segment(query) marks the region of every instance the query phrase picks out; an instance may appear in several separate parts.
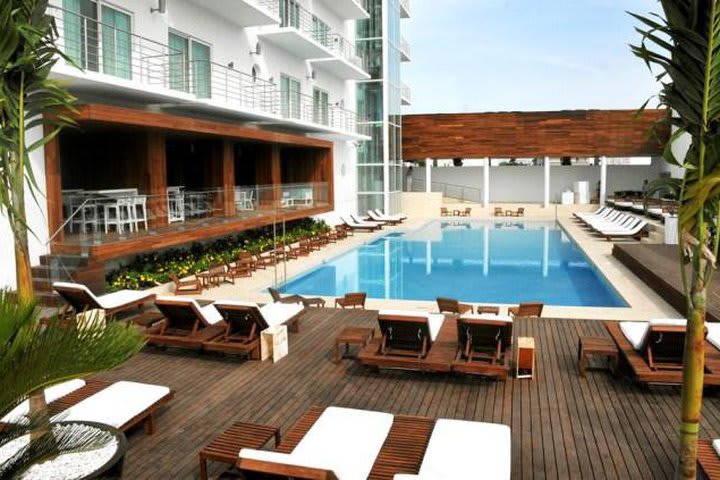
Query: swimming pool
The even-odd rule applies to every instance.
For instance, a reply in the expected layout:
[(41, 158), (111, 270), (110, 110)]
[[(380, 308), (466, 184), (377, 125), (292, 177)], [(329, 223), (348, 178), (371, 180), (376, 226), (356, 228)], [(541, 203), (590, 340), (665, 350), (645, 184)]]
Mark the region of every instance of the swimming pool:
[(283, 292), (307, 295), (340, 296), (347, 292), (364, 291), (372, 298), (434, 301), (437, 297), (446, 296), (470, 302), (515, 304), (524, 301), (541, 301), (548, 305), (608, 307), (626, 307), (626, 303), (573, 241), (556, 222), (519, 221), (454, 221), (432, 221), (418, 230), (402, 233), (392, 233), (341, 255), (288, 281), (282, 288)]

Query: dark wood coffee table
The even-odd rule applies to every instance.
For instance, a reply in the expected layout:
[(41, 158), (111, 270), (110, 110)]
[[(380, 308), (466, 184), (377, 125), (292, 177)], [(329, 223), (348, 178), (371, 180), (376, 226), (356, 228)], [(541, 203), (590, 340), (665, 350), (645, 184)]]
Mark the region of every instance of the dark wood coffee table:
[[(333, 362), (338, 363), (343, 357), (348, 358), (350, 344), (355, 344), (364, 347), (374, 336), (374, 328), (354, 327), (345, 327), (342, 331), (335, 339), (333, 353)], [(340, 345), (345, 343), (345, 352), (344, 356), (341, 356), (340, 351)]]
[(255, 424), (240, 422), (236, 422), (200, 451), (199, 455), (200, 469), (200, 480), (207, 480), (207, 461), (210, 460), (234, 465), (238, 460), (239, 451), (243, 448), (261, 449), (274, 436), (276, 447), (280, 441), (280, 430), (275, 427), (259, 424)]
[(578, 345), (578, 367), (580, 376), (585, 377), (588, 363), (590, 357), (598, 355), (607, 357), (610, 371), (616, 375), (619, 357), (618, 347), (610, 337), (593, 337), (587, 336), (579, 338)]

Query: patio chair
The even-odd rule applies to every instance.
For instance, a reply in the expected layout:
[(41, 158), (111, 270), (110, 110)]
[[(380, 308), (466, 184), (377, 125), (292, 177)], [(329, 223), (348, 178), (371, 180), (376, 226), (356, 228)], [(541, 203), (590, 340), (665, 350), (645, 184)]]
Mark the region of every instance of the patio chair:
[(461, 304), (458, 300), (449, 298), (442, 297), (438, 297), (436, 300), (438, 307), (440, 313), (447, 313), (456, 314), (460, 315), (473, 312), (473, 306), (469, 304)]
[(449, 211), (447, 207), (442, 207), (441, 206), (440, 211), (442, 217), (451, 216), (451, 212)]
[(505, 356), (512, 343), (512, 320), (509, 316), (501, 317), (485, 314), (481, 315), (460, 317), (457, 322), (458, 336), (458, 350), (456, 360), (469, 363), (480, 362), (492, 365), (499, 364), (509, 364), (509, 359)]
[(459, 216), (465, 217), (469, 217), (471, 214), (472, 209), (470, 207), (466, 207), (465, 209), (459, 212)]
[(147, 434), (153, 434), (155, 429), (154, 417), (159, 408), (174, 398), (174, 392), (165, 386), (126, 381), (118, 381), (107, 386), (83, 399), (76, 397), (71, 393), (62, 398), (60, 402), (61, 406), (63, 400), (67, 402), (67, 407), (50, 419), (54, 422), (63, 421), (96, 422), (112, 426), (124, 432), (139, 424), (143, 423)]
[(465, 479), (478, 478), (500, 480), (509, 480), (511, 476), (511, 429), (507, 425), (451, 419), (438, 419), (435, 423), (422, 460), (418, 474), (395, 474), (393, 480), (452, 479)]
[(367, 296), (366, 292), (359, 292), (355, 293), (346, 293), (343, 297), (335, 299), (335, 308), (339, 307), (343, 309), (349, 308), (352, 309), (358, 308), (360, 309), (364, 309)]
[(174, 295), (198, 295), (202, 293), (203, 289), (201, 280), (196, 275), (191, 278), (180, 279), (177, 274), (171, 272), (170, 277), (175, 286)]
[(155, 294), (143, 291), (127, 290), (123, 290), (99, 296), (94, 295), (85, 285), (77, 283), (63, 282), (54, 282), (53, 289), (78, 313), (88, 310), (96, 309), (100, 309), (104, 310), (106, 315), (110, 316), (136, 308), (140, 308), (146, 303), (155, 300)]
[(235, 262), (227, 263), (226, 266), (226, 277), (234, 284), (235, 279), (239, 278), (248, 277), (252, 277), (252, 269), (251, 264), (239, 258)]
[(445, 320), (445, 316), (441, 314), (425, 314), (418, 312), (386, 310), (381, 310), (378, 315), (378, 322), (382, 336), (378, 352), (382, 355), (409, 356), (421, 359), (426, 357)]
[(305, 297), (298, 295), (288, 295), (283, 297), (276, 289), (268, 287), (268, 290), (274, 302), (279, 303), (302, 303), (306, 307), (316, 307), (320, 308), (325, 306), (325, 299), (318, 297)]
[(540, 317), (544, 308), (544, 304), (540, 302), (525, 302), (520, 304), (516, 307), (512, 307), (508, 308), (509, 314), (514, 317)]
[(148, 345), (165, 346), (172, 346), (200, 350), (204, 343), (217, 337), (225, 331), (225, 325), (220, 314), (212, 304), (202, 307), (193, 299), (170, 297), (159, 297), (155, 302), (156, 307), (160, 310), (164, 318), (161, 322), (147, 329), (145, 333)]
[(287, 325), (291, 331), (299, 331), (299, 319), (304, 310), (304, 306), (299, 303), (277, 303), (267, 304), (261, 307), (254, 303), (231, 301), (218, 301), (213, 305), (224, 319), (226, 326), (223, 334), (202, 344), (205, 350), (227, 353), (240, 353), (247, 354), (251, 359), (260, 360), (260, 333), (270, 327), (280, 325)]
[(494, 210), (494, 216), (498, 217), (502, 217), (506, 216), (505, 211), (501, 208), (503, 207), (495, 207)]
[(511, 217), (520, 217), (524, 216), (524, 207), (520, 207), (516, 210), (506, 210), (505, 215)]
[(391, 430), (395, 425), (395, 416), (385, 413), (336, 407), (319, 408), (314, 406), (283, 439), (278, 451), (271, 451), (242, 448), (239, 453), (239, 459), (236, 466), (244, 478), (251, 479), (261, 478), (265, 479), (272, 478), (320, 479), (327, 480), (369, 478), (375, 464), (388, 439)]

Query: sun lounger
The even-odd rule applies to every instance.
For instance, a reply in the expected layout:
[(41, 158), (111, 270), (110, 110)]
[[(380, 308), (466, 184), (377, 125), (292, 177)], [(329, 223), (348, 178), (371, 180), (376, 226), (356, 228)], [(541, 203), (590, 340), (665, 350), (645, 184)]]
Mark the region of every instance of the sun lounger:
[(373, 225), (381, 229), (385, 224), (385, 222), (377, 222), (365, 220), (354, 214), (350, 214), (350, 219), (357, 223), (358, 224)]
[(436, 421), (418, 474), (396, 474), (393, 480), (440, 480), (481, 478), (485, 480), (508, 480), (511, 476), (511, 430), (507, 425), (458, 420), (440, 419)]
[(383, 223), (392, 225), (396, 225), (402, 222), (402, 220), (396, 219), (386, 218), (382, 218), (378, 215), (372, 210), (368, 210), (368, 216), (370, 220), (378, 223)]
[(630, 230), (636, 227), (643, 220), (633, 216), (627, 216), (620, 220), (613, 222), (599, 222), (590, 224), (591, 229), (598, 233), (609, 230)]
[(400, 222), (402, 222), (408, 218), (407, 215), (403, 214), (403, 213), (392, 215), (387, 215), (384, 213), (379, 209), (375, 209), (374, 212), (377, 216), (383, 220), (397, 220)]
[(282, 325), (287, 325), (291, 331), (297, 331), (299, 319), (304, 311), (303, 303), (270, 303), (261, 307), (254, 303), (231, 301), (218, 301), (213, 305), (224, 319), (226, 326), (223, 334), (203, 344), (204, 350), (228, 353), (243, 353), (256, 360), (260, 359), (260, 333), (267, 328)]
[(457, 323), (458, 331), (458, 353), (457, 360), (462, 360), (468, 363), (479, 361), (493, 364), (506, 362), (505, 353), (512, 343), (512, 328), (513, 324), (511, 316), (504, 316), (485, 314), (479, 315), (466, 315), (459, 318)]
[(609, 210), (613, 210), (610, 207), (602, 206), (593, 212), (573, 212), (573, 215), (576, 219), (581, 220), (592, 217), (596, 217), (600, 215)]
[(686, 319), (655, 319), (648, 322), (620, 322), (619, 326), (622, 333), (635, 350), (642, 355), (652, 370), (670, 369), (675, 370), (682, 369), (685, 334), (687, 323)]
[(370, 224), (366, 222), (362, 223), (359, 223), (351, 219), (352, 218), (341, 217), (341, 219), (344, 223), (344, 225), (352, 230), (366, 230), (372, 232), (381, 228), (380, 226), (374, 223)]
[(226, 326), (219, 312), (211, 305), (201, 307), (194, 299), (173, 297), (159, 297), (155, 303), (157, 307), (164, 316), (164, 320), (145, 331), (148, 344), (159, 346), (174, 346), (198, 350), (202, 348), (204, 342), (214, 339), (225, 331)]
[(73, 308), (76, 312), (80, 313), (87, 310), (98, 309), (105, 310), (106, 316), (111, 316), (116, 314), (142, 305), (155, 299), (155, 295), (144, 291), (123, 290), (99, 296), (94, 295), (86, 286), (78, 283), (56, 282), (53, 285), (53, 289), (65, 299)]
[[(86, 385), (85, 380), (79, 379), (72, 379), (49, 387), (44, 390), (45, 401), (47, 405), (70, 393), (79, 389)], [(26, 400), (18, 405), (0, 420), (0, 424), (5, 423), (18, 423), (26, 421), (30, 408), (29, 400)]]
[(646, 220), (643, 220), (638, 223), (632, 228), (624, 229), (598, 229), (598, 233), (603, 236), (609, 241), (614, 238), (635, 238), (639, 240), (642, 235), (643, 230), (647, 227), (648, 223)]
[(383, 355), (391, 355), (408, 356), (423, 358), (427, 355), (441, 328), (446, 316), (440, 314), (429, 314), (399, 310), (381, 310), (378, 314), (378, 321), (382, 337), (379, 348), (379, 353)]
[(154, 414), (159, 407), (172, 399), (175, 394), (168, 387), (148, 384), (124, 381), (120, 381), (112, 384), (52, 417), (50, 421), (85, 421), (103, 423), (125, 431), (140, 423), (144, 423), (146, 432), (151, 435), (154, 431)]
[(294, 294), (285, 296), (283, 297), (280, 292), (273, 288), (269, 288), (267, 289), (275, 303), (287, 303), (291, 304), (302, 303), (306, 307), (323, 307), (326, 303), (324, 299), (320, 297), (306, 297)]
[(248, 475), (263, 473), (273, 475), (268, 478), (307, 478), (351, 480), (364, 480), (369, 477), (377, 458), (387, 439), (394, 422), (393, 414), (335, 407), (328, 407), (318, 417), (296, 446), (287, 452), (277, 452), (249, 449), (241, 449), (237, 466), (242, 474)]

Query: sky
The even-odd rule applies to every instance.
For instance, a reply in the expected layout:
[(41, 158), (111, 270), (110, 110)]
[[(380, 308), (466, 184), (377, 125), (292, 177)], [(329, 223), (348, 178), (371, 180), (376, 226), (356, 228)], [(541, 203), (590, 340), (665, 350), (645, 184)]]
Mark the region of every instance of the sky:
[(539, 110), (637, 108), (659, 91), (654, 77), (641, 60), (633, 56), (627, 45), (639, 41), (639, 35), (633, 29), (637, 23), (625, 10), (643, 14), (658, 10), (658, 0), (411, 0), (411, 18), (402, 20), (403, 36), (410, 42), (411, 62), (402, 64), (403, 81), (412, 89), (412, 106), (403, 108), (404, 113), (511, 111), (535, 111)]

